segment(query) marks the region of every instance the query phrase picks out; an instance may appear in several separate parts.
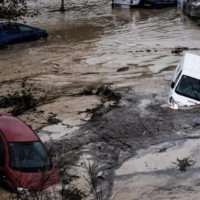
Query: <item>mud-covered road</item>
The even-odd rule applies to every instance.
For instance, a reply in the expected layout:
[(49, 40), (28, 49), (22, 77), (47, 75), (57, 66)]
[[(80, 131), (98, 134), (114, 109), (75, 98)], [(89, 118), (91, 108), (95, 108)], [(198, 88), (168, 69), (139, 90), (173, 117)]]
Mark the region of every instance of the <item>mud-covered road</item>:
[[(144, 200), (149, 199), (184, 199), (192, 199), (196, 197), (199, 186), (200, 179), (191, 179), (187, 188), (183, 183), (184, 175), (174, 166), (174, 171), (168, 173), (168, 165), (161, 167), (167, 177), (160, 175), (155, 178), (160, 172), (159, 164), (168, 159), (168, 155), (161, 157), (161, 161), (156, 163), (158, 170), (154, 169), (154, 173), (147, 171), (137, 171), (134, 156), (141, 157), (139, 150), (151, 148), (151, 145), (158, 145), (162, 152), (162, 144), (191, 139), (198, 140), (200, 121), (198, 108), (176, 111), (169, 109), (167, 103), (170, 81), (177, 63), (185, 51), (200, 53), (200, 29), (198, 24), (182, 16), (175, 8), (157, 9), (122, 9), (118, 8), (112, 9), (109, 1), (91, 1), (86, 2), (83, 0), (78, 3), (71, 1), (67, 6), (67, 12), (63, 13), (55, 12), (49, 12), (55, 9), (54, 1), (47, 1), (41, 5), (39, 1), (31, 6), (39, 7), (40, 14), (33, 18), (26, 18), (27, 23), (47, 29), (50, 37), (46, 40), (10, 46), (0, 50), (0, 85), (1, 97), (22, 90), (29, 89), (38, 102), (36, 110), (28, 110), (19, 116), (37, 130), (44, 141), (51, 139), (57, 152), (62, 154), (64, 159), (73, 166), (69, 171), (70, 176), (77, 178), (72, 183), (86, 192), (88, 188), (83, 177), (82, 166), (84, 160), (97, 161), (101, 173), (100, 180), (104, 193), (104, 198), (131, 200), (136, 199)], [(192, 156), (187, 152), (181, 154), (175, 150), (173, 158)], [(50, 125), (49, 118), (53, 115), (58, 119), (57, 124)], [(134, 157), (128, 165), (128, 169), (135, 169), (127, 171), (125, 160)], [(196, 165), (189, 173), (193, 175), (200, 166)], [(102, 92), (97, 90), (108, 86), (111, 90)], [(173, 184), (168, 187), (175, 173), (178, 183), (173, 179)], [(148, 165), (148, 160), (142, 160), (138, 159), (140, 163)], [(169, 151), (167, 146), (164, 151)]]

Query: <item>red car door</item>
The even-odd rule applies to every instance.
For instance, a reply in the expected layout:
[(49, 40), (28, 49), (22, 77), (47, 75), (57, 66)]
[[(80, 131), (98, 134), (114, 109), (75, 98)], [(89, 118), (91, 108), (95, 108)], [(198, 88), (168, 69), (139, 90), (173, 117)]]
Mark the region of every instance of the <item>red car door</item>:
[(0, 135), (0, 182), (2, 182), (5, 176), (5, 159), (6, 161), (5, 156), (6, 156), (4, 143)]

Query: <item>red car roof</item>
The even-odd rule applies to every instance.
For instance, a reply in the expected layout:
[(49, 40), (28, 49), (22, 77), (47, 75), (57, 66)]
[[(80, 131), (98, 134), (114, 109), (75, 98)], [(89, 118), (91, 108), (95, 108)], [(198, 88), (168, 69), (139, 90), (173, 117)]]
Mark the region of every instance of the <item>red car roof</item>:
[(23, 142), (34, 141), (38, 141), (39, 139), (33, 131), (24, 123), (18, 119), (8, 114), (0, 113), (0, 130), (8, 142)]

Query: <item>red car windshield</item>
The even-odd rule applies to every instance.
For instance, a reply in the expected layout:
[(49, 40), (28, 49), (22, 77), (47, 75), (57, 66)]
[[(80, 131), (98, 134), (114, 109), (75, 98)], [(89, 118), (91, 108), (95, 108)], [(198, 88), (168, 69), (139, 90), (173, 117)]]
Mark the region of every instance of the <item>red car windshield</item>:
[(14, 142), (9, 144), (10, 164), (12, 168), (16, 170), (28, 172), (43, 171), (48, 169), (52, 167), (51, 162), (47, 155), (46, 151), (44, 148), (44, 147), (41, 142)]

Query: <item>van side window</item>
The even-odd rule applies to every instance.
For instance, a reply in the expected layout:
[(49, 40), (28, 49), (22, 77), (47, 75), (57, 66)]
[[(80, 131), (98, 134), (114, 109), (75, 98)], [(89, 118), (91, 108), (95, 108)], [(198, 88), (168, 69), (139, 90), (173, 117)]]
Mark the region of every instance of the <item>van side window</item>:
[(4, 164), (4, 144), (1, 138), (0, 139), (0, 166), (3, 166)]

